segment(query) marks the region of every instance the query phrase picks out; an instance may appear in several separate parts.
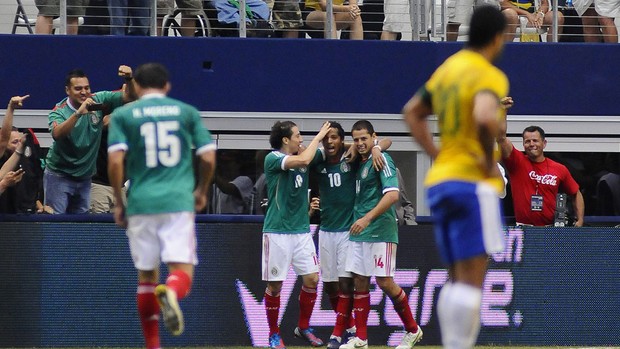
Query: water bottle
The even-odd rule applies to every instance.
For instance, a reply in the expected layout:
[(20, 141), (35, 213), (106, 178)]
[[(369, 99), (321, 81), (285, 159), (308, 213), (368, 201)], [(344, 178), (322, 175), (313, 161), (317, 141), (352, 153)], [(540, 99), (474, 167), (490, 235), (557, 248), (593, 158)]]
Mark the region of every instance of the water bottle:
[(573, 8), (573, 0), (565, 0), (565, 8)]

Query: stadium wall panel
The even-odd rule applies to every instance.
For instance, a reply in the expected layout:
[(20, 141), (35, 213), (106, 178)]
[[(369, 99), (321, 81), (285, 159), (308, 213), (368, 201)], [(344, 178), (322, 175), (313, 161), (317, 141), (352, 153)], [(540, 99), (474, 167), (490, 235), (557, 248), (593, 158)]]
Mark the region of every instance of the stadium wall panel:
[[(124, 232), (113, 224), (110, 217), (94, 222), (63, 223), (62, 217), (52, 216), (51, 221), (22, 219), (0, 224), (0, 260), (3, 266), (3, 281), (0, 285), (0, 347), (121, 347), (142, 346), (142, 341), (135, 303), (136, 279)], [(510, 228), (505, 233), (509, 242), (505, 252), (492, 256), (483, 296), (482, 327), (479, 343), (549, 345), (620, 345), (620, 334), (615, 321), (620, 304), (620, 255), (620, 228), (544, 228), (523, 230)], [(267, 327), (262, 303), (265, 284), (261, 279), (261, 222), (255, 219), (236, 217), (226, 222), (203, 220), (197, 224), (199, 264), (190, 296), (181, 302), (186, 318), (186, 332), (180, 337), (171, 337), (161, 328), (163, 346), (182, 346), (267, 345)], [(405, 289), (416, 318), (425, 330), (424, 344), (438, 344), (440, 340), (435, 308), (438, 292), (448, 273), (437, 256), (431, 225), (401, 227), (396, 280)], [(395, 344), (402, 335), (399, 318), (373, 281), (369, 334), (373, 344)], [(282, 331), (285, 342), (290, 345), (303, 345), (292, 337), (292, 330), (296, 325), (300, 281), (291, 276), (284, 284), (282, 295)], [(311, 324), (322, 338), (328, 338), (335, 317), (321, 288)]]
[[(0, 57), (3, 81), (8, 81), (0, 89), (5, 100), (16, 94), (30, 93), (26, 108), (49, 110), (64, 96), (64, 77), (69, 70), (80, 67), (88, 73), (93, 91), (116, 89), (122, 82), (117, 75), (117, 67), (123, 63), (134, 67), (144, 62), (157, 61), (165, 64), (171, 71), (173, 89), (171, 95), (182, 99), (203, 111), (373, 113), (398, 114), (404, 104), (445, 58), (462, 47), (462, 43), (313, 40), (284, 40), (262, 39), (139, 37), (0, 35), (0, 46), (6, 49)], [(524, 44), (514, 43), (507, 46), (499, 65), (507, 74), (511, 82), (511, 95), (517, 100), (511, 115), (578, 115), (607, 116), (620, 115), (620, 107), (617, 102), (617, 78), (620, 74), (620, 65), (611, 63), (620, 61), (620, 46), (601, 44)]]

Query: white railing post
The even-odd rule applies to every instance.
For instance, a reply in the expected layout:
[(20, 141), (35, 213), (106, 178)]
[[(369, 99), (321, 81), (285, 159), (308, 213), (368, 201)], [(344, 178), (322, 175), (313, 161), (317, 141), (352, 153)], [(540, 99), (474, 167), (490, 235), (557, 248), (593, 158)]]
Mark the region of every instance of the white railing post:
[(67, 0), (60, 0), (59, 5), (59, 34), (66, 35), (67, 33)]

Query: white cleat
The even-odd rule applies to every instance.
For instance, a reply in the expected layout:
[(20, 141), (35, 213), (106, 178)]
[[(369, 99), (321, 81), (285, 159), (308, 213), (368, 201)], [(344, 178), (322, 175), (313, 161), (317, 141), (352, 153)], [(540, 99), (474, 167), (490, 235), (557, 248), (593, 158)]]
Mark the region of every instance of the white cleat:
[(366, 340), (361, 340), (360, 338), (356, 337), (351, 337), (348, 341), (348, 342), (342, 345), (341, 345), (339, 349), (368, 349), (368, 341)]
[(422, 339), (423, 333), (422, 329), (418, 325), (418, 329), (415, 333), (409, 332), (406, 333), (401, 342), (396, 348), (397, 349), (410, 349), (418, 342)]

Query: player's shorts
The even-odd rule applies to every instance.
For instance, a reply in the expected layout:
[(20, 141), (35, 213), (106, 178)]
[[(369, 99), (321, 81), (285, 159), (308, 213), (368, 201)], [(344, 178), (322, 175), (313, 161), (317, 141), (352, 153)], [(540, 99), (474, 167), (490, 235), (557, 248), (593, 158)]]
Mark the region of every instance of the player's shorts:
[(412, 31), (409, 4), (409, 0), (384, 0), (384, 14), (383, 31), (387, 31), (395, 33), (411, 33)]
[(263, 233), (262, 270), (262, 277), (263, 281), (285, 281), (289, 268), (292, 265), (296, 274), (301, 276), (319, 272), (319, 265), (315, 247), (311, 233), (295, 234)]
[[(60, 12), (60, 0), (35, 0), (35, 4), (38, 10), (38, 15), (44, 16), (53, 17), (59, 16)], [(86, 7), (88, 4), (88, 0), (67, 0), (67, 15), (73, 17), (83, 17), (85, 14)]]
[(128, 217), (128, 225), (127, 232), (132, 258), (136, 269), (147, 271), (158, 269), (161, 262), (168, 263), (173, 262), (177, 263), (198, 264), (196, 249), (195, 216), (194, 212), (177, 212), (173, 213), (140, 215), (132, 215)]
[(272, 14), (272, 22), (276, 29), (282, 30), (283, 29), (292, 29), (299, 28), (303, 26), (302, 16), (298, 0), (265, 0)]
[[(201, 0), (176, 0), (177, 7), (183, 15), (190, 16), (204, 16), (203, 8)], [(174, 6), (175, 0), (157, 0), (157, 15), (159, 16), (172, 15), (174, 12)]]
[(319, 233), (319, 257), (322, 282), (337, 282), (340, 277), (352, 277), (351, 273), (347, 272), (345, 269), (346, 264), (345, 263), (350, 243), (348, 232), (328, 232), (320, 230)]
[(390, 242), (364, 242), (350, 241), (349, 252), (346, 262), (346, 270), (355, 274), (369, 277), (373, 276), (380, 277), (393, 277), (395, 273), (397, 244)]
[(436, 242), (443, 261), (450, 265), (479, 255), (496, 253), (504, 250), (504, 237), (502, 225), (501, 206), (497, 192), (490, 184), (456, 181), (448, 181), (427, 188), (427, 197), (433, 218)]
[(453, 23), (467, 24), (468, 26), (472, 14), (474, 6), (489, 5), (497, 6), (500, 10), (500, 5), (498, 0), (448, 0), (447, 5), (447, 14), (448, 22)]

